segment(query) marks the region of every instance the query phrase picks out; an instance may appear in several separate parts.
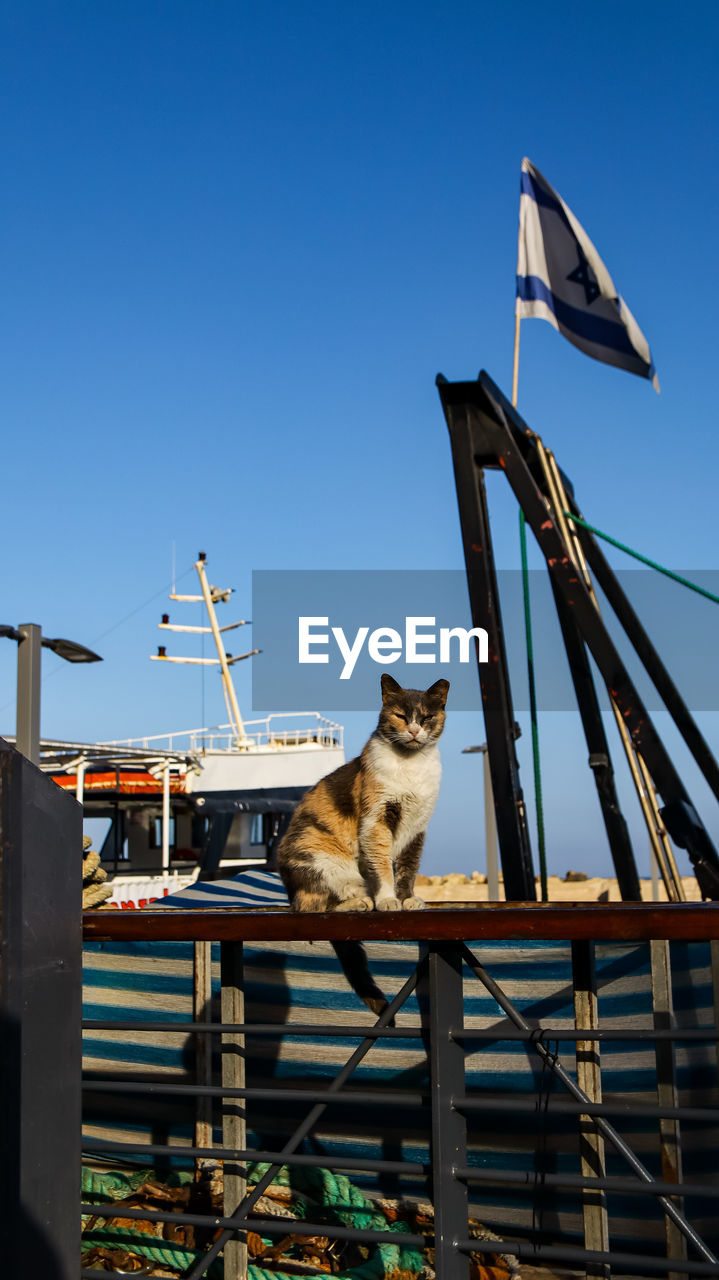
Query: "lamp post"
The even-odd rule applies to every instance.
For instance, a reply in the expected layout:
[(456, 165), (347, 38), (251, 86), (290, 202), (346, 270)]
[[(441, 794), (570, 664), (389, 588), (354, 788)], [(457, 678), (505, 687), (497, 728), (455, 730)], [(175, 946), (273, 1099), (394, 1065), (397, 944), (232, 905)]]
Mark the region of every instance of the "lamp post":
[[(486, 859), (488, 901), (499, 901), (498, 842), (493, 790), (487, 742), (480, 744), (463, 748), (462, 754), (481, 753), (483, 758)], [(516, 740), (521, 734), (521, 727), (515, 722), (513, 735)]]
[(61, 638), (44, 637), (40, 626), (36, 624), (21, 624), (17, 628), (7, 625), (0, 625), (0, 635), (18, 642), (16, 736), (16, 748), (37, 766), (40, 762), (40, 706), (41, 652), (42, 646), (50, 649), (68, 662), (83, 663), (102, 661), (101, 657), (78, 643)]

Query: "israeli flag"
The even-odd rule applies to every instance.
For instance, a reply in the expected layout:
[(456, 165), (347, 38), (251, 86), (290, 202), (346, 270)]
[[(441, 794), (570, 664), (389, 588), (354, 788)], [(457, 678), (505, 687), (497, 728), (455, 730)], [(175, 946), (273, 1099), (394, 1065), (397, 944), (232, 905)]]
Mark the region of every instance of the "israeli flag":
[(516, 316), (544, 318), (587, 355), (651, 380), (658, 393), (659, 387), (649, 346), (627, 305), (619, 295), (605, 266), (591, 241), (566, 204), (525, 156), (522, 163), (517, 278)]

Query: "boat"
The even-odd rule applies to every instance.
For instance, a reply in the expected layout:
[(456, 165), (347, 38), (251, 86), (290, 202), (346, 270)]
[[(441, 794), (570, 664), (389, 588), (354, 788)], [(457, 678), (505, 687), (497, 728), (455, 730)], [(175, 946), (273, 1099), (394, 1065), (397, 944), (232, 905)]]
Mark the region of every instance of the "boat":
[(42, 740), (40, 765), (62, 789), (72, 791), (83, 805), (85, 818), (110, 820), (99, 851), (101, 867), (114, 888), (108, 905), (128, 909), (141, 907), (197, 881), (230, 876), (247, 867), (272, 865), (274, 850), (298, 802), (307, 789), (344, 762), (343, 726), (314, 711), (272, 715), (248, 722), (241, 714), (231, 670), (236, 662), (256, 656), (257, 649), (233, 657), (225, 648), (224, 635), (246, 621), (218, 625), (216, 605), (229, 601), (232, 591), (209, 584), (205, 554), (201, 552), (195, 565), (201, 594), (181, 595), (171, 591), (171, 601), (205, 604), (209, 625), (201, 627), (171, 623), (166, 613), (159, 625), (165, 631), (212, 635), (217, 657), (169, 656), (161, 645), (152, 660), (219, 666), (229, 719), (226, 723), (143, 737), (90, 743)]

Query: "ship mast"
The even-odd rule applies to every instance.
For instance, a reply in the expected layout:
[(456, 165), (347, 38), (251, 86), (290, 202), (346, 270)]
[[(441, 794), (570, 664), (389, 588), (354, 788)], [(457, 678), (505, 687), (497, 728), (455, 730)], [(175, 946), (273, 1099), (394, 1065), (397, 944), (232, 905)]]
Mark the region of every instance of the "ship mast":
[(219, 665), (228, 714), (236, 746), (243, 746), (247, 741), (244, 725), (230, 669), (234, 663), (251, 657), (258, 653), (257, 649), (235, 656), (226, 652), (223, 637), (223, 633), (248, 624), (248, 620), (243, 620), (220, 627), (218, 623), (215, 607), (216, 603), (229, 601), (233, 589), (218, 588), (208, 583), (206, 571), (206, 553), (200, 552), (194, 566), (198, 575), (202, 595), (190, 595), (171, 593), (169, 598), (180, 602), (204, 603), (210, 624), (206, 627), (170, 623), (168, 614), (164, 614), (159, 625), (160, 629), (198, 634), (212, 634), (217, 652), (217, 658), (198, 658), (167, 655), (163, 646), (158, 646), (158, 653), (150, 656), (152, 660), (204, 665)]

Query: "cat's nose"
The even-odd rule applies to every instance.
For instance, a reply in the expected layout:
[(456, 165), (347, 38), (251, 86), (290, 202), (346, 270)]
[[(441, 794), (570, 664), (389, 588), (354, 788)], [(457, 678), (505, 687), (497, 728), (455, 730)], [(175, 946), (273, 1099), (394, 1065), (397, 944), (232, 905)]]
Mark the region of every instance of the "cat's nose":
[(408, 725), (409, 732), (413, 739), (416, 739), (420, 731), (420, 725)]

